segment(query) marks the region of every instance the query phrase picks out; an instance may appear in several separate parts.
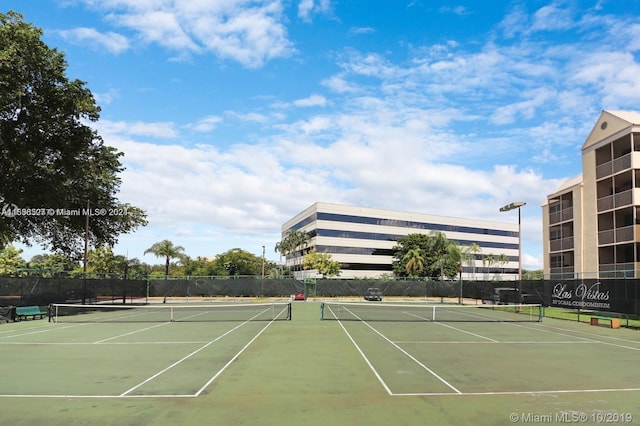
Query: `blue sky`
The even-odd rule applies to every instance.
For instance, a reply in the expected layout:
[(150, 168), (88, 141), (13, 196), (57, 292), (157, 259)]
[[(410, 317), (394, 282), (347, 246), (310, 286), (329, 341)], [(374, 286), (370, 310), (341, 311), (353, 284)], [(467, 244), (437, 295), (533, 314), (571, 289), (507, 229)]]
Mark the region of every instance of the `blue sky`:
[[(120, 199), (147, 210), (150, 224), (134, 233), (122, 236), (114, 251), (152, 264), (159, 261), (142, 253), (155, 242), (168, 238), (192, 257), (214, 255), (236, 247), (261, 255), (264, 244), (268, 259), (278, 259), (273, 247), (280, 238), (281, 224), (316, 201), (517, 223), (517, 212), (500, 213), (498, 208), (513, 201), (526, 201), (522, 209), (523, 268), (542, 269), (542, 225), (540, 204), (564, 181), (581, 173), (581, 147), (602, 110), (640, 110), (640, 2), (633, 0), (502, 1), (352, 0), (1, 0), (3, 12), (15, 10), (44, 32), (44, 42), (66, 53), (69, 76), (86, 81), (102, 109), (101, 120), (94, 125), (106, 142), (125, 153)], [(36, 247), (25, 249), (25, 259), (43, 251)]]

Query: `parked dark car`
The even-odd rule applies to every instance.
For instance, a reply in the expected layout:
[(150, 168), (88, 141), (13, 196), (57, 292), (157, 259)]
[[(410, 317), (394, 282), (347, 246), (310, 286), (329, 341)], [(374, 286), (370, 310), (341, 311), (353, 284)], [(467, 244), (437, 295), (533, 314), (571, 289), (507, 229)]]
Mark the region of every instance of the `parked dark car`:
[(378, 288), (372, 287), (374, 288), (369, 288), (367, 289), (365, 294), (364, 299), (368, 301), (382, 301), (383, 297), (381, 290)]

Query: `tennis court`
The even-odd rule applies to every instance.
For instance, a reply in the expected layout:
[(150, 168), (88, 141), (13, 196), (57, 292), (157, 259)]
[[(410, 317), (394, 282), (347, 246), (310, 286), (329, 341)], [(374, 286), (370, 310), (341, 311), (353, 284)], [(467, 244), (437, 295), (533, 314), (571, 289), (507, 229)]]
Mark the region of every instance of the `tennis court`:
[(476, 306), (405, 304), (327, 303), (323, 305), (323, 318), (337, 322), (389, 395), (403, 396), (568, 393), (640, 391), (640, 369), (636, 365), (640, 355), (640, 341), (592, 334), (589, 329), (581, 333), (546, 325), (542, 320), (542, 307), (533, 305), (529, 306), (480, 305)]
[(29, 370), (29, 379), (25, 378), (24, 370), (16, 368), (2, 368), (2, 379), (13, 386), (4, 396), (57, 397), (196, 397), (206, 392), (213, 381), (256, 339), (274, 322), (290, 318), (291, 303), (268, 303), (234, 304), (208, 304), (142, 306), (68, 305), (54, 305), (51, 322), (33, 322), (36, 326), (13, 331), (2, 330), (0, 353), (18, 353)]
[(408, 303), (371, 302), (354, 304), (306, 302), (258, 302), (196, 303), (121, 309), (79, 309), (60, 306), (55, 321), (31, 320), (0, 327), (0, 412), (2, 421), (17, 425), (45, 421), (49, 424), (300, 424), (397, 424), (513, 424), (548, 415), (583, 414), (590, 420), (603, 413), (624, 415), (625, 423), (639, 422), (640, 370), (640, 335), (638, 331), (606, 328), (558, 320), (539, 320), (537, 308), (524, 308), (514, 311), (473, 307), (465, 308)]

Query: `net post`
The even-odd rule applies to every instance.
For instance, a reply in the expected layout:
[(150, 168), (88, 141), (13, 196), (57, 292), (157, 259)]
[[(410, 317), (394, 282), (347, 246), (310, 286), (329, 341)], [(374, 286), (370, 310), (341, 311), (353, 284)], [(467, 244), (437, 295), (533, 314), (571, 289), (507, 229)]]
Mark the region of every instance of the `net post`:
[(323, 301), (320, 305), (320, 320), (324, 320), (324, 308), (325, 306)]
[(292, 321), (292, 304), (290, 301), (288, 304), (287, 310), (288, 308), (288, 320)]
[(50, 303), (47, 308), (47, 310), (48, 322), (52, 322), (52, 304)]
[(544, 313), (544, 307), (541, 303), (539, 306), (539, 322), (541, 322), (543, 321)]

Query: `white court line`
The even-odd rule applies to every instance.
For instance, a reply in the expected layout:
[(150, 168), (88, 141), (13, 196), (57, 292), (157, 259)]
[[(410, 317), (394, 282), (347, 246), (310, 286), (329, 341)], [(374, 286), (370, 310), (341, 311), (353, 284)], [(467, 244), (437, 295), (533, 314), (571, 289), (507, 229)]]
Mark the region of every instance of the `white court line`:
[(208, 381), (194, 394), (197, 398), (203, 391), (226, 370), (229, 365), (233, 362), (254, 342), (275, 320), (271, 320), (265, 327), (261, 329), (259, 333), (258, 333), (235, 355)]
[(471, 396), (511, 395), (528, 395), (557, 394), (570, 394), (589, 393), (612, 392), (633, 392), (640, 391), (640, 388), (609, 388), (605, 389), (601, 389), (555, 390), (529, 391), (507, 391), (485, 392), (470, 392), (457, 394), (447, 393), (402, 393), (394, 394), (391, 396), (454, 396), (458, 397)]
[(546, 344), (590, 344), (595, 342), (587, 341), (494, 341), (448, 341), (395, 341), (395, 343), (400, 344), (436, 344), (440, 345), (453, 344), (459, 345), (460, 344), (504, 344), (508, 345), (527, 344), (533, 344), (537, 345)]
[[(490, 341), (494, 343), (498, 343), (498, 341), (478, 334), (471, 332), (440, 322), (434, 322), (434, 323), (439, 325), (445, 327), (467, 334), (483, 339)], [(402, 312), (410, 316), (427, 321), (431, 321), (430, 320), (422, 316), (418, 315), (408, 312)]]
[(138, 341), (134, 342), (111, 342), (107, 343), (85, 342), (0, 342), (0, 346), (20, 345), (37, 346), (89, 346), (98, 344), (99, 345), (120, 345), (124, 346), (137, 345), (174, 345), (197, 344), (204, 344), (209, 342), (207, 341), (152, 341), (148, 342), (144, 341)]
[[(354, 317), (358, 318), (361, 322), (372, 330), (421, 367), (427, 371), (441, 382), (458, 394), (463, 393), (445, 380), (434, 371), (418, 360), (413, 356), (382, 334), (365, 321), (360, 320), (360, 318), (352, 312), (350, 312)], [(340, 320), (338, 320), (340, 325), (362, 355), (367, 363), (374, 372), (390, 395), (394, 395), (393, 394), (381, 378), (375, 369), (351, 336), (347, 331)]]
[(104, 339), (97, 341), (91, 343), (95, 344), (100, 344), (111, 340), (130, 335), (146, 331), (169, 324), (171, 324), (171, 322), (166, 322), (164, 323), (158, 324), (140, 329), (129, 332)]
[(218, 340), (251, 321), (246, 321), (230, 330), (224, 334), (188, 355), (177, 361), (173, 364), (141, 383), (125, 392), (118, 395), (51, 395), (47, 394), (35, 395), (8, 395), (0, 394), (0, 398), (72, 398), (95, 399), (122, 398), (194, 398), (200, 396), (211, 384), (215, 380), (272, 324), (276, 320), (271, 320), (228, 362), (194, 394), (176, 394), (160, 395), (156, 394), (142, 395), (130, 395), (129, 393), (157, 377), (161, 374), (209, 346)]
[[(234, 327), (220, 336), (192, 352), (155, 374), (119, 395), (122, 396), (126, 396), (130, 393), (163, 374), (167, 371), (180, 364), (194, 355), (205, 349), (214, 343), (243, 326), (251, 322), (251, 319), (255, 318), (262, 314), (264, 310), (254, 316), (250, 319)], [(232, 361), (236, 359), (268, 326), (275, 321), (271, 320), (249, 343), (242, 348), (240, 352), (233, 357)], [(231, 362), (230, 361), (193, 396), (199, 395), (210, 383), (224, 371)]]
[(384, 381), (380, 375), (369, 360), (350, 334), (345, 328), (341, 321), (337, 320), (340, 326), (346, 334), (352, 343), (363, 358), (378, 380), (389, 395), (393, 395), (393, 393)]
[[(51, 326), (41, 330), (33, 331), (5, 336), (0, 337), (2, 338), (10, 338), (21, 337), (36, 334), (51, 332), (58, 330), (60, 330), (74, 327), (86, 325), (87, 324), (76, 324), (72, 325), (68, 325), (60, 328)], [(0, 344), (5, 344), (9, 342), (7, 342), (1, 342)]]
[(441, 326), (449, 328), (457, 331), (460, 332), (471, 335), (475, 337), (481, 338), (489, 341), (493, 343), (499, 343), (499, 341), (478, 334), (454, 327), (450, 325), (443, 323), (435, 323)]
[[(521, 324), (511, 324), (530, 330), (537, 330), (542, 332), (572, 337), (574, 338), (583, 340), (590, 343), (595, 343), (625, 349), (636, 351), (640, 351), (640, 347), (627, 346), (619, 344), (596, 339), (593, 335), (585, 332), (576, 331), (552, 326), (540, 325), (541, 328), (535, 327), (528, 327)], [(640, 342), (612, 337), (611, 339), (638, 344)], [(577, 333), (593, 336), (589, 338), (574, 335)], [(598, 335), (597, 338), (601, 337), (605, 339), (610, 338), (607, 336), (602, 336)], [(566, 331), (567, 333), (563, 333), (553, 330), (559, 330)], [(572, 333), (574, 334), (566, 334), (568, 333)]]

